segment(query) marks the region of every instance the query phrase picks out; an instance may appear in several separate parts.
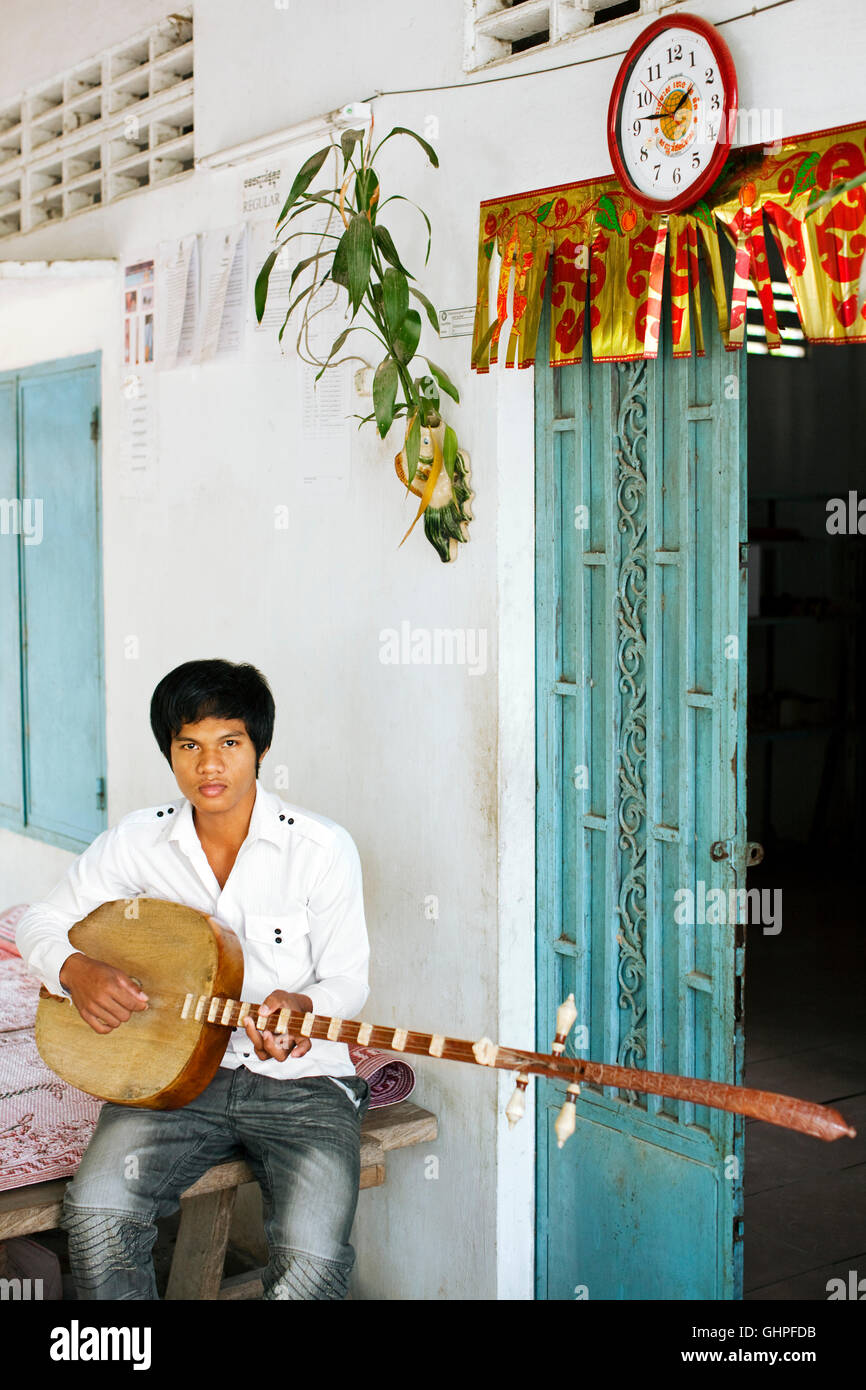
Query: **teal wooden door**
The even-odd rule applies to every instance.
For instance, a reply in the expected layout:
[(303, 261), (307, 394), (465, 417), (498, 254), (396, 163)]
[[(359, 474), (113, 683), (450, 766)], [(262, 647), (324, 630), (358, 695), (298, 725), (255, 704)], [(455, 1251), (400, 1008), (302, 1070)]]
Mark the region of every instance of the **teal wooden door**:
[(0, 377), (0, 467), (6, 495), (17, 500), (14, 533), (4, 537), (0, 628), (5, 642), (0, 704), (7, 721), (5, 743), (10, 753), (0, 784), (0, 818), (11, 827), (72, 849), (88, 845), (105, 826), (105, 775), (99, 445), (100, 358), (97, 353), (29, 367)]
[[(537, 662), (537, 956), (539, 1049), (550, 1050), (557, 1005), (573, 991), (579, 1015), (568, 1049), (575, 1056), (738, 1083), (742, 1073), (743, 926), (700, 920), (708, 892), (745, 887), (746, 530), (744, 353), (726, 354), (712, 331), (706, 357), (674, 360), (664, 339), (657, 361), (536, 368)], [(537, 1297), (548, 1299), (713, 1299), (741, 1297), (743, 1120), (713, 1109), (609, 1089), (585, 1087), (578, 1102), (576, 1133), (559, 1152), (552, 1126), (565, 1089), (545, 1080), (538, 1092)]]

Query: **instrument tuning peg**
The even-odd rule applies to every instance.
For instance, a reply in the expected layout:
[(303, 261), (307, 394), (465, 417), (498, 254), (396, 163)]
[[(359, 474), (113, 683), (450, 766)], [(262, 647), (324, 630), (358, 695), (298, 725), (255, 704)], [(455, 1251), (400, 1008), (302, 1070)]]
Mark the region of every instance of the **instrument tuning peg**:
[(525, 1115), (525, 1095), (529, 1080), (528, 1073), (519, 1073), (516, 1080), (516, 1085), (505, 1111), (510, 1130)]
[(564, 1051), (567, 1035), (578, 1016), (573, 993), (571, 993), (558, 1009), (556, 1020), (556, 1033), (554, 1042), (552, 1046), (552, 1053), (558, 1056)]
[(575, 1130), (576, 1124), (576, 1098), (580, 1093), (580, 1085), (572, 1082), (567, 1088), (567, 1098), (560, 1110), (554, 1125), (559, 1149), (562, 1149)]

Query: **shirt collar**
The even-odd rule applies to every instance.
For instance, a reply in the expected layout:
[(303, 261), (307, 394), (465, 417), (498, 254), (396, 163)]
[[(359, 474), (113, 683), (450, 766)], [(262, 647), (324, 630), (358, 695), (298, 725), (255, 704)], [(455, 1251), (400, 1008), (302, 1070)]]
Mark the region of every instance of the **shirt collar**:
[[(286, 844), (285, 826), (280, 821), (280, 803), (278, 798), (266, 791), (258, 781), (256, 787), (256, 796), (246, 840), (252, 842), (258, 839), (266, 839), (281, 849)], [(193, 804), (184, 798), (180, 803), (167, 838), (178, 842), (181, 848), (188, 854), (200, 846), (193, 817)]]

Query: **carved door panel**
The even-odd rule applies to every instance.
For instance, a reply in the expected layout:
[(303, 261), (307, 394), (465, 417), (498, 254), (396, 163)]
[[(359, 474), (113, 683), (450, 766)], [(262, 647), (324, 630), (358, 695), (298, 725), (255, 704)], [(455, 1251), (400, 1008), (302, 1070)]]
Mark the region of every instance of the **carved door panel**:
[[(711, 332), (706, 357), (675, 360), (664, 337), (658, 360), (536, 369), (537, 839), (538, 1047), (549, 1051), (557, 1005), (573, 990), (579, 1016), (567, 1050), (598, 1060), (731, 1082), (742, 1081), (742, 926), (702, 920), (708, 893), (745, 887), (746, 523), (745, 495), (745, 379), (740, 353), (726, 354), (717, 333)], [(547, 1080), (538, 1089), (537, 1290), (538, 1298), (709, 1299), (741, 1297), (742, 1119), (720, 1111), (608, 1088), (583, 1088), (575, 1134), (560, 1152), (552, 1127), (565, 1089)]]

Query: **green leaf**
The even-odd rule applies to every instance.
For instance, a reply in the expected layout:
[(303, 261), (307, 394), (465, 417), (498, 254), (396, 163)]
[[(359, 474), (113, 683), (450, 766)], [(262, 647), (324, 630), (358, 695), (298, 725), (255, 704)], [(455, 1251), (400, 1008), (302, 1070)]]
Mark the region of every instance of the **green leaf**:
[(483, 250), (487, 259), (491, 259), (495, 238), (493, 238), (483, 244)]
[(393, 422), (399, 375), (397, 362), (389, 354), (377, 367), (373, 382), (373, 399), (375, 415), (380, 436), (384, 439)]
[(425, 266), (428, 262), (432, 241), (432, 230), (430, 220), (423, 208), (412, 200), (402, 195), (396, 194), (392, 194), (380, 205), (380, 209), (391, 201), (396, 200), (405, 201), (421, 213), (426, 225), (428, 234), (427, 241), (427, 247), (425, 257)]
[(348, 290), (349, 285), (348, 272), (348, 252), (347, 233), (344, 233), (335, 250), (330, 273), (333, 281)]
[(346, 259), (349, 296), (355, 313), (362, 302), (369, 281), (372, 261), (372, 227), (368, 218), (362, 214), (356, 214), (352, 218), (340, 244), (346, 243)]
[(415, 287), (410, 287), (410, 293), (424, 306), (429, 322), (438, 335), (440, 330), (437, 311), (425, 294)]
[(380, 183), (374, 170), (368, 167), (356, 174), (355, 186), (356, 204), (358, 211), (367, 212), (371, 207), (371, 202)]
[(277, 220), (277, 227), (285, 218), (287, 213), (301, 194), (305, 192), (307, 188), (323, 165), (332, 147), (328, 145), (308, 158), (296, 176), (287, 199)]
[(406, 438), (405, 449), (407, 479), (410, 486), (413, 481), (417, 470), (420, 454), (420, 418), (416, 410)]
[(402, 263), (390, 234), (384, 226), (376, 224), (373, 229), (373, 233), (377, 245), (388, 262), (399, 270), (410, 279), (415, 279)]
[(289, 293), (293, 288), (295, 283), (300, 274), (309, 266), (319, 260), (321, 254), (328, 254), (328, 252), (323, 253), (317, 253), (297, 263), (292, 272), (289, 288)]
[(341, 136), (341, 146), (344, 157), (344, 172), (347, 167), (352, 155), (355, 144), (364, 137), (364, 131), (361, 129), (351, 129), (343, 132)]
[(427, 358), (428, 365), (440, 388), (456, 402), (459, 403), (459, 392), (443, 369)]
[(820, 157), (818, 153), (813, 151), (805, 156), (797, 169), (788, 202), (789, 205), (798, 195), (815, 186), (817, 175), (817, 167)]
[(436, 383), (433, 377), (429, 375), (415, 379), (415, 384), (419, 397), (425, 402), (429, 403), (435, 412), (439, 413), (440, 398)]
[(599, 209), (596, 215), (596, 222), (607, 229), (616, 232), (620, 235), (623, 234), (615, 204), (609, 195), (603, 194), (599, 199)]
[(408, 311), (408, 283), (404, 274), (395, 268), (389, 267), (385, 270), (382, 280), (383, 304), (385, 319), (389, 330), (392, 335), (396, 334)]
[(327, 272), (318, 283), (314, 282), (301, 291), (292, 302), (288, 309), (282, 326), (278, 336), (278, 341), (281, 341), (285, 328), (292, 313), (299, 303), (307, 296), (322, 287), (329, 277)]
[(549, 214), (554, 203), (555, 199), (551, 199), (539, 207), (536, 213), (536, 217), (539, 222), (544, 222)]
[(261, 323), (265, 308), (267, 298), (269, 278), (281, 247), (269, 253), (256, 279), (254, 295), (257, 321)]
[(446, 425), (443, 444), (443, 463), (449, 478), (453, 484), (454, 469), (458, 448), (458, 440), (455, 432), (450, 426)]
[(398, 126), (392, 129), (383, 139), (376, 148), (375, 155), (387, 141), (395, 135), (401, 134), (409, 136), (418, 142), (427, 154), (430, 161), (435, 167), (439, 168), (439, 161), (434, 149), (430, 144), (415, 132), (410, 129)]
[(332, 345), (326, 361), (317, 374), (314, 380), (317, 382), (330, 365), (332, 360), (336, 354), (344, 344), (349, 334), (354, 331), (351, 325), (342, 331)]
[(393, 348), (398, 361), (404, 364), (410, 362), (417, 349), (421, 331), (421, 321), (419, 313), (413, 309), (409, 309), (406, 314), (398, 330), (394, 335)]

